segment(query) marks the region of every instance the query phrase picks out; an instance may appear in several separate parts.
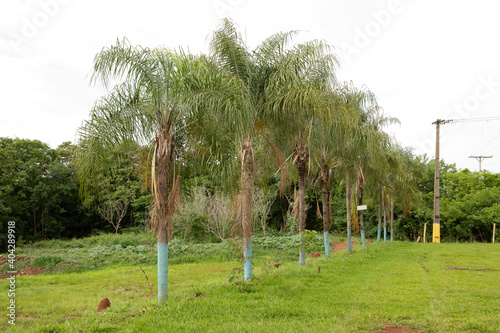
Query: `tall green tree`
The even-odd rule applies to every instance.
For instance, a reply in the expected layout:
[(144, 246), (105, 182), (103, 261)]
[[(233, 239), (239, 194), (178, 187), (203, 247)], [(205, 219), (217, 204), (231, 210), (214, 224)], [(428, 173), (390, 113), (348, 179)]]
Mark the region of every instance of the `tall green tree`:
[(126, 39), (103, 49), (96, 56), (93, 68), (92, 83), (101, 83), (109, 88), (111, 82), (117, 82), (106, 96), (102, 97), (92, 109), (90, 117), (79, 130), (80, 139), (77, 160), (83, 192), (85, 193), (89, 179), (93, 177), (94, 172), (100, 163), (106, 160), (107, 153), (124, 142), (134, 141), (140, 144), (152, 144), (151, 158), (152, 162), (152, 186), (154, 197), (152, 224), (158, 235), (158, 296), (160, 304), (167, 299), (168, 273), (168, 240), (172, 225), (172, 217), (178, 196), (179, 180), (176, 165), (176, 156), (183, 138), (182, 133), (185, 128), (188, 109), (182, 104), (183, 91), (183, 79), (195, 63), (190, 56), (182, 57), (168, 49), (160, 48), (154, 49), (131, 45)]
[[(338, 89), (344, 106), (353, 116), (353, 122), (343, 139), (344, 143), (342, 149), (338, 151), (338, 156), (339, 164), (345, 175), (346, 197), (346, 212), (348, 253), (352, 252), (352, 211), (351, 207), (361, 200), (362, 203), (363, 188), (365, 179), (361, 162), (368, 163), (372, 163), (371, 160), (376, 153), (373, 148), (378, 148), (379, 142), (377, 137), (371, 129), (366, 126), (366, 121), (368, 113), (378, 109), (374, 95), (364, 87), (360, 89), (356, 87), (351, 82), (340, 85)], [(364, 238), (363, 216), (361, 212), (360, 221), (360, 226), (362, 238)], [(356, 200), (356, 193), (359, 195)]]
[[(276, 105), (283, 109), (276, 118), (278, 122), (277, 130), (293, 134), (287, 136), (289, 140), (289, 145), (293, 146), (294, 156), (292, 162), (295, 166), (298, 174), (298, 219), (299, 233), (302, 234), (306, 228), (306, 207), (305, 203), (306, 181), (306, 176), (311, 167), (309, 163), (310, 159), (311, 131), (312, 133), (314, 121), (330, 123), (337, 122), (344, 117), (344, 109), (336, 107), (337, 99), (335, 89), (336, 80), (335, 69), (338, 63), (331, 46), (321, 41), (312, 41), (298, 45), (287, 53), (283, 61), (284, 67), (278, 80), (279, 90), (279, 99)], [(304, 238), (301, 234), (302, 243), (299, 255), (299, 265), (303, 266), (305, 262), (305, 253)]]
[[(199, 110), (213, 114), (198, 117), (206, 122), (212, 119), (219, 125), (219, 130), (229, 134), (235, 146), (233, 158), (228, 161), (236, 161), (239, 169), (239, 208), (244, 237), (244, 280), (252, 279), (252, 252), (251, 237), (252, 215), (251, 207), (256, 166), (254, 152), (255, 137), (269, 128), (278, 125), (312, 111), (312, 106), (319, 104), (319, 93), (308, 95), (320, 89), (312, 83), (324, 82), (324, 77), (331, 77), (331, 69), (319, 66), (328, 62), (322, 57), (327, 57), (328, 46), (321, 42), (310, 42), (291, 46), (287, 46), (296, 32), (280, 33), (269, 37), (253, 50), (249, 50), (232, 21), (224, 20), (220, 28), (212, 34), (210, 45), (210, 58), (205, 72), (198, 72), (198, 76), (194, 78), (192, 87)], [(215, 162), (220, 164), (224, 155), (219, 155)], [(301, 217), (304, 217), (304, 205), (302, 205)], [(301, 157), (296, 159), (301, 163), (305, 159)], [(221, 141), (211, 140), (216, 145)], [(219, 147), (212, 146), (215, 152)]]
[[(265, 110), (274, 94), (268, 90), (273, 83), (272, 75), (276, 73), (276, 62), (293, 33), (274, 35), (267, 39), (252, 52), (247, 47), (233, 22), (226, 19), (210, 37), (210, 57), (205, 59), (204, 66), (195, 71), (188, 81), (192, 93), (190, 101), (197, 112), (199, 135), (202, 139), (195, 139), (207, 144), (206, 155), (212, 170), (225, 170), (221, 174), (225, 173), (225, 184), (230, 185), (235, 178), (240, 177), (236, 183), (238, 214), (243, 231), (244, 277), (245, 282), (253, 278), (252, 265), (253, 258), (251, 237), (252, 231), (252, 198), (254, 190), (255, 165), (254, 146), (255, 137), (266, 118)], [(231, 141), (234, 147), (229, 146)]]
[(344, 104), (345, 101), (335, 90), (330, 96), (329, 108), (327, 113), (336, 113), (337, 116), (327, 116), (321, 115), (315, 119), (311, 136), (311, 152), (312, 158), (318, 168), (319, 174), (318, 179), (321, 187), (322, 207), (323, 229), (325, 253), (326, 258), (330, 256), (329, 230), (331, 223), (331, 197), (329, 187), (333, 185), (331, 180), (334, 174), (334, 170), (342, 163), (342, 157), (346, 155), (346, 139), (351, 136), (358, 130), (357, 121), (357, 114), (353, 113), (351, 108)]
[(75, 171), (70, 163), (64, 164), (61, 157), (65, 150), (61, 147), (52, 150), (48, 145), (36, 140), (0, 138), (0, 204), (0, 226), (11, 220), (16, 222), (16, 231), (18, 236), (28, 240), (34, 240), (61, 237), (69, 237), (74, 236), (74, 230), (82, 223), (79, 214), (79, 205), (75, 205), (78, 195), (78, 189)]

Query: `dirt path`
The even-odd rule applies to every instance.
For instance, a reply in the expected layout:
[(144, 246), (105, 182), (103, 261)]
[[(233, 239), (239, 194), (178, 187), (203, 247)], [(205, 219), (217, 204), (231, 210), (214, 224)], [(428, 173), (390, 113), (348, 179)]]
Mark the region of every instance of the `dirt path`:
[(385, 329), (381, 330), (375, 330), (376, 333), (421, 333), (418, 331), (411, 331), (404, 327), (395, 327), (390, 324), (383, 324), (386, 326)]
[[(43, 268), (28, 266), (27, 266), (17, 270), (16, 276), (24, 276), (37, 275), (42, 273), (46, 270)], [(15, 262), (32, 261), (35, 259), (32, 257), (24, 257), (16, 256), (15, 258)], [(0, 267), (8, 262), (8, 258), (4, 255), (0, 255)], [(7, 273), (4, 274), (0, 273), (0, 279), (4, 279), (11, 276), (11, 274), (7, 274)]]

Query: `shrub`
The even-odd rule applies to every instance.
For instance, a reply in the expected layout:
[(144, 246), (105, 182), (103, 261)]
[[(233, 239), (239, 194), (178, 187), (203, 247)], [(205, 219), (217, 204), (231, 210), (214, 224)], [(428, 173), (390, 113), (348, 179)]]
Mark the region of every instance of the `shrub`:
[(57, 256), (49, 255), (42, 255), (42, 256), (35, 258), (33, 262), (33, 266), (36, 267), (40, 267), (44, 268), (49, 271), (54, 269), (56, 268), (58, 264), (62, 263), (64, 261), (61, 257)]

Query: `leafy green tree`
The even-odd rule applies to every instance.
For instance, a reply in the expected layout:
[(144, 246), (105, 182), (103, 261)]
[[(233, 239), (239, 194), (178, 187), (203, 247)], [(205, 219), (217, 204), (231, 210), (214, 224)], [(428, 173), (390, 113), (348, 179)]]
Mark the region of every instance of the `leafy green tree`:
[(11, 220), (16, 221), (17, 232), (20, 237), (30, 240), (60, 237), (76, 237), (75, 231), (81, 224), (79, 205), (75, 205), (78, 197), (78, 187), (75, 171), (68, 159), (66, 164), (61, 163), (61, 158), (71, 145), (66, 143), (65, 148), (61, 146), (54, 150), (47, 145), (37, 140), (0, 138), (0, 153), (2, 160), (0, 167), (0, 223)]
[(138, 194), (140, 186), (140, 182), (136, 168), (136, 154), (139, 148), (136, 144), (131, 143), (119, 147), (115, 150), (111, 151), (108, 157), (110, 161), (106, 163), (106, 167), (99, 171), (96, 176), (96, 185), (98, 211), (103, 218), (113, 225), (116, 234), (117, 233), (121, 222), (127, 212), (129, 211), (130, 205), (136, 198)]

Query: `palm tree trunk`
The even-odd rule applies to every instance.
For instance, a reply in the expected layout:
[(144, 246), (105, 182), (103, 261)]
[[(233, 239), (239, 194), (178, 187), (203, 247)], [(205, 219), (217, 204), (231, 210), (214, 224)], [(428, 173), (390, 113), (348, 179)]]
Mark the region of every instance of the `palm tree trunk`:
[(158, 235), (158, 297), (160, 306), (168, 297), (168, 222), (169, 216), (166, 214), (171, 214), (167, 208), (170, 180), (174, 157), (174, 144), (167, 128), (157, 139), (158, 150), (157, 151), (157, 166), (159, 198), (160, 202), (157, 203), (159, 216)]
[(390, 218), (391, 236), (390, 240), (392, 243), (393, 239), (393, 237), (394, 231), (393, 233), (394, 216), (394, 202), (395, 201), (391, 200), (391, 207)]
[(384, 242), (386, 242), (387, 238), (387, 207), (386, 202), (387, 201), (383, 200), (383, 220)]
[(301, 245), (299, 257), (299, 263), (300, 267), (304, 266), (305, 262), (305, 246), (304, 242), (305, 242), (303, 233), (305, 230), (305, 168), (299, 167), (299, 192), (298, 190), (299, 197), (299, 211), (298, 216), (299, 228), (299, 232), (301, 236)]
[(377, 239), (377, 243), (379, 243), (381, 238), (381, 227), (382, 219), (381, 221), (382, 215), (382, 194), (380, 194), (378, 199), (378, 220)]
[(300, 267), (304, 266), (305, 262), (305, 242), (303, 233), (305, 230), (305, 179), (308, 157), (308, 147), (304, 143), (303, 135), (300, 135), (298, 140), (296, 144), (296, 154), (295, 163), (298, 171), (299, 177), (299, 205), (298, 216), (299, 232), (301, 236), (301, 245), (299, 257), (299, 263)]
[(352, 249), (351, 228), (351, 193), (350, 180), (350, 176), (348, 171), (346, 171), (346, 198), (347, 218), (347, 232), (348, 252), (352, 254)]
[(320, 175), (322, 186), (322, 203), (323, 223), (324, 239), (325, 255), (328, 259), (330, 256), (329, 229), (329, 225), (330, 221), (329, 220), (330, 216), (328, 207), (330, 203), (329, 202), (327, 186), (328, 178), (328, 170), (321, 169), (321, 175)]
[(251, 238), (252, 232), (252, 203), (253, 187), (254, 165), (254, 160), (252, 142), (251, 138), (247, 138), (244, 143), (242, 154), (242, 180), (241, 215), (242, 222), (244, 245), (243, 243), (244, 266), (244, 281), (251, 280), (253, 279), (253, 269), (252, 264), (253, 260), (252, 249), (252, 242)]
[[(359, 210), (358, 212), (359, 222), (362, 244), (363, 247), (366, 247), (365, 235), (364, 226), (364, 217), (363, 210)], [(361, 176), (358, 176), (358, 205), (362, 205), (363, 199), (363, 180)]]

